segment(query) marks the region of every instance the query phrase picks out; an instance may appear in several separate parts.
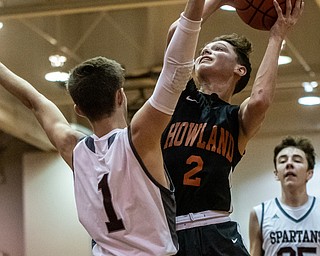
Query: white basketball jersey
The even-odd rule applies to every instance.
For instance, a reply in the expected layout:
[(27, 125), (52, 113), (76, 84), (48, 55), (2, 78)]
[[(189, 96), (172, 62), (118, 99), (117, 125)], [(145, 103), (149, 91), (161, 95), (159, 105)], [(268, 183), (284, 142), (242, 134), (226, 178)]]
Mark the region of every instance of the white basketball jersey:
[(100, 256), (111, 255), (122, 256), (137, 255), (141, 256), (162, 255), (174, 255), (177, 251), (177, 238), (175, 232), (175, 203), (172, 182), (170, 190), (160, 185), (153, 179), (137, 154), (131, 142), (129, 128), (115, 130), (100, 138), (94, 135), (85, 138), (79, 142), (74, 150), (73, 157), (75, 192), (76, 202), (79, 219), (96, 244), (93, 248), (93, 256)]
[(309, 197), (308, 202), (304, 205), (300, 207), (289, 207), (280, 203), (281, 201), (276, 198), (265, 202), (259, 205), (254, 208), (260, 224), (263, 242), (262, 247), (265, 253), (264, 256), (311, 256), (320, 255), (320, 199), (315, 197)]

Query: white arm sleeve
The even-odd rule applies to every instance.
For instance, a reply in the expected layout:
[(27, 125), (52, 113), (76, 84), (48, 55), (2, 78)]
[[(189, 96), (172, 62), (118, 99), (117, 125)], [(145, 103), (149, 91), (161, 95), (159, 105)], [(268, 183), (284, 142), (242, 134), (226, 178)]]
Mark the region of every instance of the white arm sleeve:
[(191, 75), (196, 47), (197, 47), (198, 38), (201, 26), (201, 21), (193, 21), (184, 17), (182, 12), (177, 27), (167, 48), (164, 58), (164, 64), (154, 91), (148, 101), (154, 108), (168, 115), (172, 115), (180, 94), (185, 87)]

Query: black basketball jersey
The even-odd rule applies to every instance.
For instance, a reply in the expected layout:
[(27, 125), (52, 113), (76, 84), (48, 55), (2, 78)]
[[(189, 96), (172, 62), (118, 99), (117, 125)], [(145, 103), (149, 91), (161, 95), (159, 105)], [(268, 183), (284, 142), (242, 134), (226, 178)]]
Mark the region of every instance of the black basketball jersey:
[(164, 132), (162, 136), (161, 142), (165, 164), (170, 174), (176, 189), (177, 215), (181, 215), (208, 210), (231, 211), (231, 205), (230, 176), (234, 168), (242, 157), (238, 149), (238, 139), (239, 129), (238, 116), (239, 106), (232, 105), (222, 100), (215, 94), (207, 95), (198, 91), (192, 79), (188, 84), (186, 89), (182, 92), (171, 120)]

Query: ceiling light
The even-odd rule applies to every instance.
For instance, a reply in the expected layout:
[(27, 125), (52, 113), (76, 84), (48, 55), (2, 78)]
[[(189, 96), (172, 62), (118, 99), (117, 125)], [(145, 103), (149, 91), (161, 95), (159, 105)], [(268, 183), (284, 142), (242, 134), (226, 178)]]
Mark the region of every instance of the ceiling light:
[(233, 7), (229, 5), (224, 5), (220, 7), (221, 10), (228, 11), (235, 11), (237, 10)]
[(288, 56), (286, 56), (280, 55), (278, 59), (278, 65), (283, 65), (288, 64), (292, 62), (292, 58)]
[(51, 64), (52, 67), (62, 67), (66, 61), (68, 59), (64, 56), (63, 56), (56, 54), (57, 55), (53, 55), (49, 56), (49, 60)]
[(314, 89), (315, 88), (318, 86), (318, 82), (314, 81), (310, 82), (303, 82), (302, 85), (304, 88), (305, 92), (312, 92)]
[(281, 46), (281, 51), (285, 49), (284, 48), (286, 47), (286, 40), (283, 40)]
[[(59, 71), (54, 71), (46, 74), (45, 77), (46, 80), (52, 82), (66, 82), (69, 78), (69, 74), (65, 72)], [(67, 59), (66, 57), (58, 54), (53, 55), (49, 56), (49, 60), (51, 64), (51, 66), (55, 68), (62, 67), (65, 63)]]
[(302, 97), (298, 99), (298, 103), (302, 105), (312, 106), (315, 105), (319, 105), (320, 103), (320, 97), (314, 96), (304, 96), (306, 97)]
[(288, 64), (292, 62), (292, 58), (285, 53), (286, 52), (285, 50), (286, 46), (286, 42), (287, 41), (283, 40), (281, 46), (281, 53), (278, 59), (278, 65), (283, 65)]
[[(316, 96), (306, 96), (298, 99), (299, 104), (304, 105), (310, 106), (315, 105), (319, 105), (320, 103), (320, 97)], [(310, 82), (303, 82), (302, 85), (304, 89), (305, 92), (309, 93), (313, 92), (316, 87), (318, 86), (318, 82), (316, 81), (312, 81)]]
[(45, 75), (45, 79), (48, 81), (53, 82), (66, 82), (68, 80), (69, 76), (69, 74), (65, 72), (55, 71), (57, 72), (50, 72)]
[(0, 22), (0, 31), (3, 27), (3, 24), (4, 23)]

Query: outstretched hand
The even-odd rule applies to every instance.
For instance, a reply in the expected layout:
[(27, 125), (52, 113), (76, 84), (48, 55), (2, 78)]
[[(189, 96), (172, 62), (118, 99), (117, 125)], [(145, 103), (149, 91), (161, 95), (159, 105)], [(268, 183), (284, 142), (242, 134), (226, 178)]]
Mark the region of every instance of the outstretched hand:
[(273, 0), (276, 11), (278, 16), (277, 20), (270, 30), (270, 32), (272, 36), (280, 36), (283, 40), (291, 28), (295, 25), (302, 14), (303, 13), (304, 5), (304, 0), (296, 0), (295, 4), (293, 7), (291, 0), (286, 0), (286, 9), (284, 13), (283, 12), (279, 4), (276, 0)]

